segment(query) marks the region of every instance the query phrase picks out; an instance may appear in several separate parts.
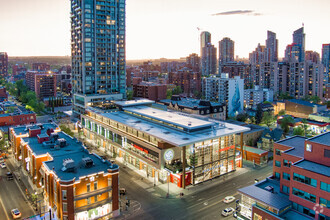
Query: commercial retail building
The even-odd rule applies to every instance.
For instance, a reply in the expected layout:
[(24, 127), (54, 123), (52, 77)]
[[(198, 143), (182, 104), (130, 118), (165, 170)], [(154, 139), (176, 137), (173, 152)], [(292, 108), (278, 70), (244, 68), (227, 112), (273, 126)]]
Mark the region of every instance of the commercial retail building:
[(133, 101), (118, 101), (114, 103), (120, 108), (116, 110), (102, 110), (94, 108), (88, 108), (86, 114), (81, 116), (81, 122), (85, 137), (96, 144), (106, 152), (115, 157), (119, 156), (127, 163), (139, 170), (143, 170), (147, 176), (154, 177), (155, 183), (168, 181), (169, 179), (180, 187), (185, 188), (186, 185), (197, 184), (220, 176), (236, 170), (236, 168), (241, 166), (241, 155), (236, 151), (235, 134), (242, 133), (249, 130), (249, 128), (239, 126), (223, 122), (216, 122), (213, 120), (203, 120), (181, 115), (176, 113), (164, 111), (149, 107), (153, 102), (149, 100), (135, 100)]
[(32, 187), (37, 193), (42, 195), (44, 202), (40, 207), (46, 207), (44, 211), (50, 211), (56, 214), (58, 219), (76, 220), (86, 220), (105, 217), (107, 218), (119, 215), (119, 201), (118, 178), (119, 166), (104, 160), (95, 154), (90, 154), (86, 148), (77, 140), (60, 131), (59, 127), (55, 124), (48, 123), (29, 126), (10, 127), (9, 138), (13, 150), (15, 162), (20, 165), (23, 173), (29, 178), (28, 181)]

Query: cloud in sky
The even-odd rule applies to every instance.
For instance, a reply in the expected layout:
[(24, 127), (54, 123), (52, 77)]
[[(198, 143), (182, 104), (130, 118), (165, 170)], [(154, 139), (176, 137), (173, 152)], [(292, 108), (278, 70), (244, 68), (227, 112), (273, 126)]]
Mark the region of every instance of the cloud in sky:
[(212, 16), (230, 15), (244, 15), (255, 16), (259, 16), (263, 14), (255, 12), (252, 10), (235, 10), (233, 11), (228, 11), (212, 14)]

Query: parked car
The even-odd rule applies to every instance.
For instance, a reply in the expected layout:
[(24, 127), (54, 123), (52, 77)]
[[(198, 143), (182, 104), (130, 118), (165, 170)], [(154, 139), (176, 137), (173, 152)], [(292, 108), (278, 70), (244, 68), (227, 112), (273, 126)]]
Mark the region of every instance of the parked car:
[(233, 196), (228, 196), (224, 198), (223, 201), (223, 202), (228, 204), (229, 203), (233, 202), (235, 199), (235, 197)]
[(224, 216), (228, 216), (233, 214), (234, 210), (234, 209), (230, 207), (228, 208), (227, 208), (222, 211), (222, 215)]
[(13, 174), (11, 172), (7, 172), (7, 174), (6, 172), (7, 180), (13, 180)]
[(11, 213), (14, 219), (20, 218), (21, 216), (21, 215), (20, 211), (16, 208), (12, 210), (11, 209)]
[(2, 168), (6, 168), (6, 164), (3, 162), (4, 163), (0, 163), (0, 167)]

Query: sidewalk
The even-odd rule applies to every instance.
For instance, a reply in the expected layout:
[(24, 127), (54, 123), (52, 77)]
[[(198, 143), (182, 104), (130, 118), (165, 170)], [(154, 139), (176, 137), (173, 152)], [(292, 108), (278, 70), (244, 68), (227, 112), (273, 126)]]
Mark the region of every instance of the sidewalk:
[[(252, 163), (244, 161), (244, 168), (237, 168), (236, 171), (227, 174), (200, 184), (194, 185), (196, 186), (191, 185), (187, 186), (186, 189), (179, 188), (176, 184), (172, 183), (165, 183), (155, 182), (154, 178), (146, 176), (145, 172), (141, 171), (137, 169), (132, 165), (128, 163), (124, 163), (123, 158), (116, 157), (116, 164), (118, 164), (120, 168), (120, 172), (124, 172), (131, 176), (132, 180), (138, 185), (154, 196), (161, 198), (167, 199), (171, 199), (180, 198), (180, 193), (184, 193), (184, 195), (188, 195), (205, 190), (221, 183), (229, 181), (233, 178), (255, 169), (262, 169), (262, 167), (254, 167)], [(101, 155), (106, 155), (102, 150), (90, 148), (90, 152)], [(110, 160), (110, 155), (106, 158)], [(167, 197), (168, 190), (170, 195)]]

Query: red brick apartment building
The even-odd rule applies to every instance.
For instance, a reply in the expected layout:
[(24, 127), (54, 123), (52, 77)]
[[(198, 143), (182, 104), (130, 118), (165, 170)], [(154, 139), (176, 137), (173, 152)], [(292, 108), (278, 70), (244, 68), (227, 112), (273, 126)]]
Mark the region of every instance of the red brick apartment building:
[(46, 63), (33, 63), (32, 66), (32, 70), (35, 71), (50, 71), (50, 65)]
[(30, 179), (31, 186), (39, 193), (43, 195), (43, 199), (44, 205), (48, 206), (58, 219), (71, 220), (108, 219), (119, 215), (119, 193), (118, 184), (119, 166), (104, 160), (97, 155), (89, 153), (85, 147), (75, 139), (60, 131), (59, 127), (54, 124), (48, 123), (46, 124), (39, 124), (32, 126), (22, 126), (10, 128), (9, 137), (11, 145), (13, 149), (15, 162), (21, 165), (23, 171)]
[(55, 97), (56, 95), (56, 75), (52, 73), (45, 72), (31, 71), (27, 71), (25, 79), (26, 79), (26, 84), (31, 90), (35, 92), (37, 97), (41, 99), (45, 97)]
[(166, 98), (167, 86), (165, 85), (149, 82), (141, 82), (138, 84), (133, 84), (133, 97), (140, 97), (149, 99), (154, 101), (158, 101)]
[(304, 137), (296, 136), (279, 141), (274, 144), (273, 176), (253, 185), (238, 190), (242, 195), (242, 202), (249, 203), (252, 207), (252, 211), (251, 218), (260, 220), (267, 219), (309, 219), (326, 220), (330, 219), (330, 132), (329, 132), (307, 139)]

